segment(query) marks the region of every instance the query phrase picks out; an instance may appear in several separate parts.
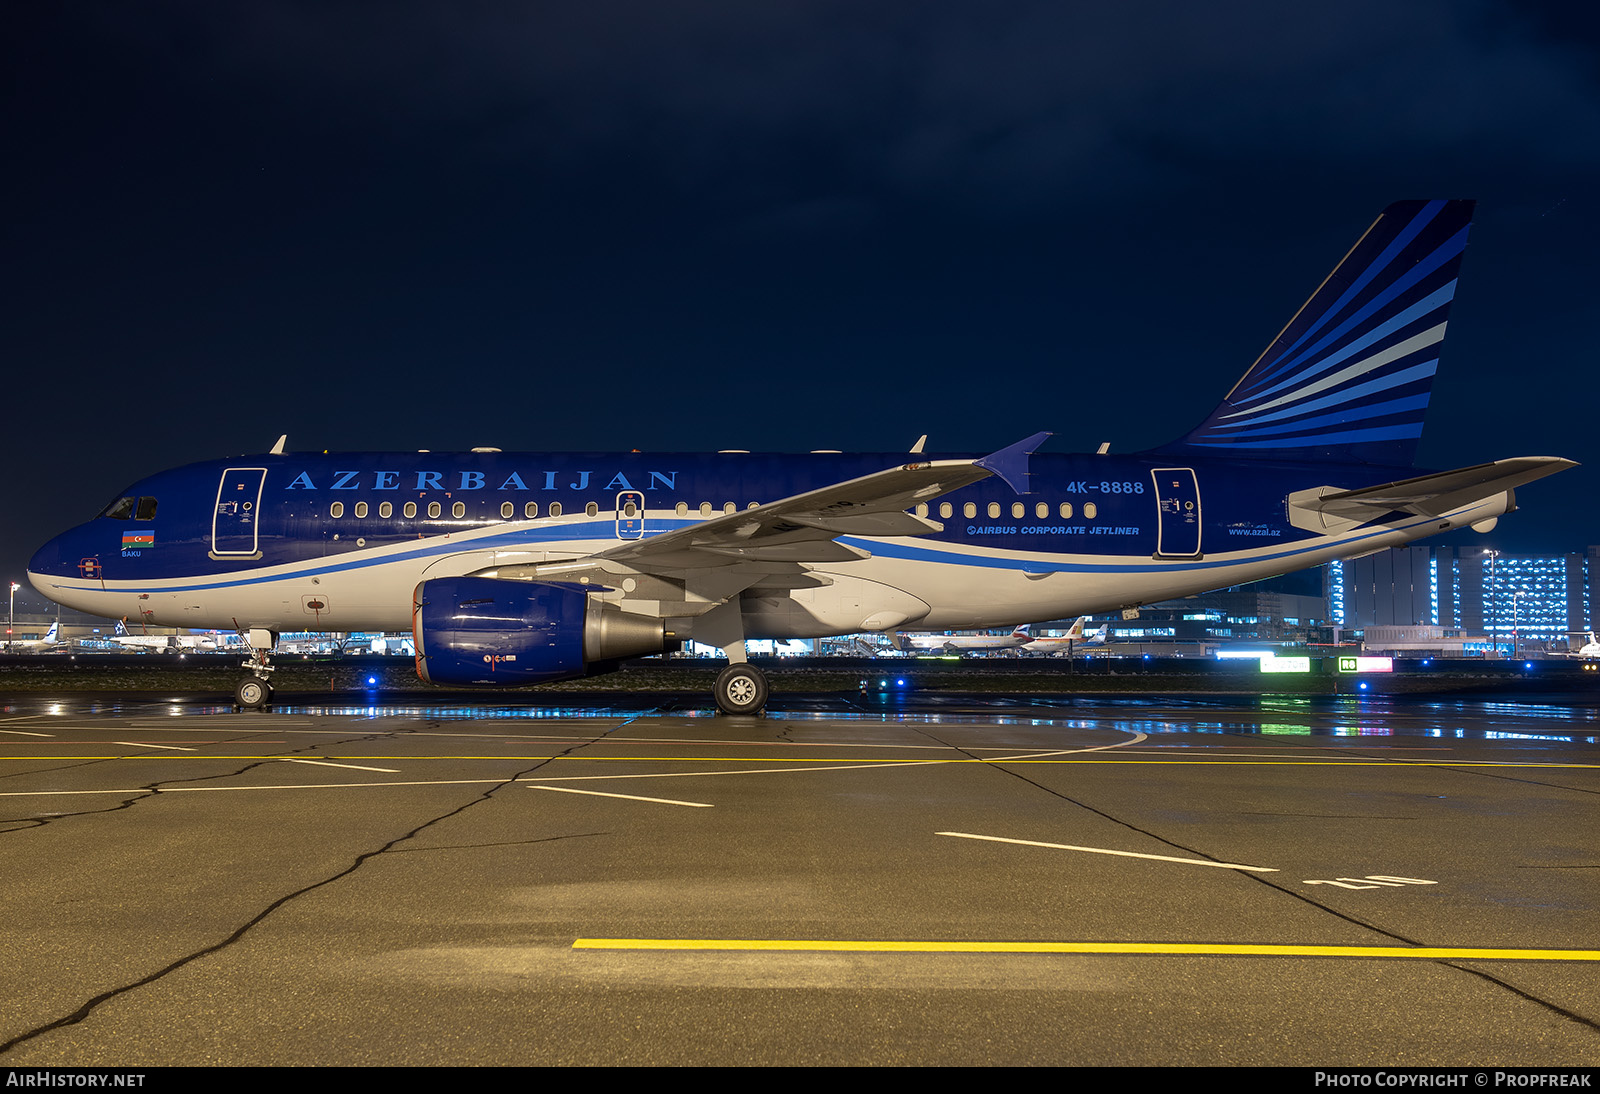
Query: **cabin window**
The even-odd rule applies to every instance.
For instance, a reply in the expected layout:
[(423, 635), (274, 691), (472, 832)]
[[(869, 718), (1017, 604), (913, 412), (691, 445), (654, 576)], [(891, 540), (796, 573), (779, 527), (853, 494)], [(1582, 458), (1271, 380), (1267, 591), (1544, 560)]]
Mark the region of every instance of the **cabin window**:
[(1049, 515), (1049, 504), (1044, 502), (1038, 502), (1035, 508), (1035, 515), (1037, 519), (1046, 519)]
[(921, 518), (926, 518), (929, 514), (929, 506), (925, 503), (920, 503), (916, 506), (915, 515)]
[(699, 511), (701, 516), (708, 517), (712, 514), (713, 509), (711, 502), (702, 502), (699, 506)]
[(989, 502), (986, 507), (986, 512), (989, 519), (997, 519), (1000, 515), (1000, 504), (997, 502)]
[(452, 507), (452, 516), (456, 519), (460, 519), (464, 517), (465, 513), (465, 506), (463, 502), (456, 501)]
[(551, 502), (548, 511), (550, 517), (561, 517), (563, 508), (560, 502)]
[(975, 517), (977, 511), (975, 502), (970, 501), (963, 504), (963, 517), (970, 519)]
[(393, 513), (393, 508), (392, 503), (386, 501), (379, 504), (378, 517), (385, 519), (391, 518)]
[(138, 498), (137, 508), (135, 514), (135, 519), (141, 521), (147, 521), (155, 519), (157, 508), (157, 498), (147, 496)]
[(598, 503), (590, 501), (585, 506), (585, 514), (590, 517), (595, 517), (598, 513)]
[(131, 518), (135, 504), (135, 498), (130, 496), (117, 499), (103, 511), (102, 516), (118, 520), (125, 520)]
[(429, 502), (427, 509), (427, 516), (431, 519), (437, 519), (441, 514), (442, 505), (438, 502)]
[(507, 501), (502, 504), (500, 512), (503, 519), (513, 519), (515, 512), (515, 505), (511, 502)]
[(342, 518), (344, 511), (344, 504), (341, 502), (335, 502), (330, 505), (329, 512), (330, 517), (336, 519)]
[(623, 508), (623, 516), (627, 518), (632, 518), (638, 516), (638, 505), (632, 500), (626, 502)]
[(736, 503), (729, 501), (724, 504), (723, 509), (724, 513), (731, 514), (736, 511)]
[(688, 504), (680, 500), (675, 506), (675, 514), (679, 516), (685, 516), (688, 512)]
[(538, 515), (538, 503), (531, 501), (525, 504), (524, 509), (524, 517), (530, 519), (535, 519)]
[(369, 506), (367, 502), (362, 501), (356, 503), (353, 510), (355, 518), (364, 518), (368, 516)]
[(939, 514), (941, 518), (950, 518), (953, 513), (953, 508), (952, 503), (944, 502), (939, 504)]
[(1059, 514), (1062, 519), (1071, 519), (1073, 515), (1073, 505), (1069, 502), (1062, 502), (1059, 506)]
[(1026, 513), (1026, 507), (1024, 503), (1018, 502), (1013, 502), (1011, 508), (1011, 515), (1013, 519), (1020, 519), (1024, 517)]
[(417, 513), (417, 506), (415, 502), (406, 502), (403, 508), (403, 516), (408, 519), (415, 518)]
[(1083, 516), (1087, 519), (1094, 520), (1097, 516), (1097, 504), (1093, 502), (1086, 502), (1083, 507)]

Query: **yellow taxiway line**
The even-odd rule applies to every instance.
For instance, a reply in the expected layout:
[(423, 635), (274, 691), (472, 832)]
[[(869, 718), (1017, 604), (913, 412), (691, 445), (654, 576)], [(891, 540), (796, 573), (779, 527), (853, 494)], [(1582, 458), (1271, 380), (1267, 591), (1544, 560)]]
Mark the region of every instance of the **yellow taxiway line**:
[(1321, 957), (1373, 959), (1556, 961), (1600, 961), (1600, 950), (1447, 947), (1351, 946), (1128, 942), (838, 940), (578, 938), (573, 942), (572, 949), (601, 950), (753, 951), (814, 952), (1069, 954), (1159, 956)]

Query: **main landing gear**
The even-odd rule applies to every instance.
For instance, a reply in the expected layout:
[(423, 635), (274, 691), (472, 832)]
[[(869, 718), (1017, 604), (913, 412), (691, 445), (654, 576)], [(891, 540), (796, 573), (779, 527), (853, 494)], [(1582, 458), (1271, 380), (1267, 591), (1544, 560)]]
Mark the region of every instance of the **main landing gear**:
[(735, 596), (694, 621), (694, 637), (696, 641), (720, 647), (728, 659), (728, 666), (719, 673), (713, 687), (713, 698), (721, 713), (732, 715), (756, 715), (763, 710), (770, 692), (764, 672), (747, 663), (740, 599)]
[(713, 688), (714, 698), (719, 710), (729, 715), (754, 715), (763, 709), (769, 694), (769, 688), (764, 672), (748, 663), (735, 663), (729, 665), (719, 673)]
[(273, 693), (269, 675), (275, 670), (269, 663), (270, 654), (275, 647), (278, 637), (276, 632), (263, 629), (252, 629), (244, 634), (250, 649), (250, 655), (241, 665), (252, 673), (238, 682), (234, 693), (235, 705), (242, 709), (260, 709), (270, 704)]

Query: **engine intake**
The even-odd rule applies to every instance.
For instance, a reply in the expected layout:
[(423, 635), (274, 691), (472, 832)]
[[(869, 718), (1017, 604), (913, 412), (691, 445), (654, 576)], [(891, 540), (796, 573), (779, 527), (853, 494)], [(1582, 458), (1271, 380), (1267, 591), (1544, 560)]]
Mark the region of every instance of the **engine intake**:
[(418, 675), (427, 682), (455, 685), (510, 685), (539, 683), (585, 675), (587, 664), (663, 651), (668, 637), (661, 619), (625, 612), (590, 595), (586, 586), (570, 583), (536, 582), (474, 577), (452, 577), (426, 580), (415, 587), (413, 601), (413, 633)]

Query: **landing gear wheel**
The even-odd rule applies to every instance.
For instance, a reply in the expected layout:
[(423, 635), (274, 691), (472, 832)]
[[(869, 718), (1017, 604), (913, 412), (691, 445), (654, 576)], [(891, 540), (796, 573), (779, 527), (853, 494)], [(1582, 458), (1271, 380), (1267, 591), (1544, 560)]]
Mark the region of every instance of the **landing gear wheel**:
[(240, 708), (256, 709), (264, 706), (271, 701), (272, 690), (267, 681), (254, 677), (246, 677), (237, 684), (235, 691), (235, 701)]
[(769, 690), (765, 675), (758, 669), (747, 664), (734, 664), (727, 667), (719, 674), (714, 685), (714, 698), (717, 706), (723, 713), (733, 715), (749, 715), (758, 713), (764, 708)]

